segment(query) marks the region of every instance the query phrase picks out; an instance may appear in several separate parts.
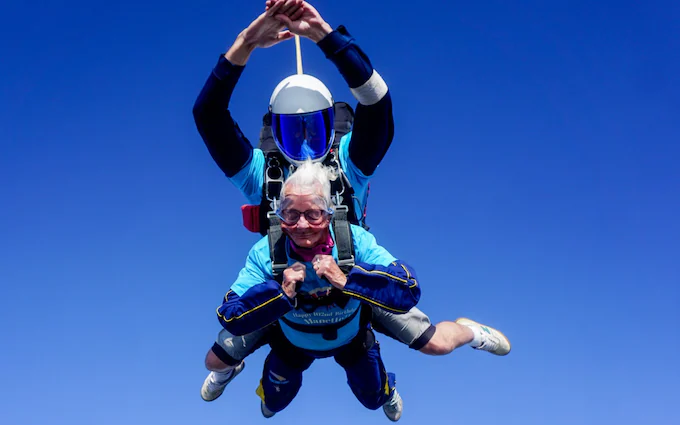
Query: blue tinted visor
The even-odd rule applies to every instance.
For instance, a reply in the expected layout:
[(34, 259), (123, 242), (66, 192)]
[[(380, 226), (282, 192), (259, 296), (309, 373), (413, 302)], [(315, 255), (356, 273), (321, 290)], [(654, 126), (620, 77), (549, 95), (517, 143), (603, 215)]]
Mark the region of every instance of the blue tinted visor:
[(315, 160), (322, 158), (328, 153), (334, 138), (334, 111), (332, 107), (327, 109), (310, 113), (296, 114), (272, 114), (272, 130), (276, 144), (283, 153), (292, 160), (303, 161), (309, 158)]

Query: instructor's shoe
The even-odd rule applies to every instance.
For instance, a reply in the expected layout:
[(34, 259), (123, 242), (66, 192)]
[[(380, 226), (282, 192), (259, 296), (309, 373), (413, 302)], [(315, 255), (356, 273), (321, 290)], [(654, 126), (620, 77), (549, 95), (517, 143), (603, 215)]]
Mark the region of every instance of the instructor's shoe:
[(228, 373), (210, 372), (210, 373), (205, 380), (201, 389), (201, 395), (202, 399), (209, 402), (218, 398), (223, 392), (225, 388), (245, 367), (245, 363), (243, 361), (232, 370), (231, 370), (229, 375), (225, 379), (224, 375)]
[(458, 318), (455, 323), (473, 328), (478, 330), (482, 337), (481, 345), (472, 348), (487, 351), (493, 354), (501, 356), (507, 355), (511, 349), (511, 345), (508, 339), (500, 331), (467, 318)]
[(276, 413), (277, 412), (273, 412), (268, 409), (265, 404), (264, 401), (261, 401), (261, 411), (262, 415), (266, 418), (270, 418), (274, 416)]
[(396, 388), (394, 388), (393, 394), (387, 402), (383, 406), (384, 412), (388, 419), (394, 422), (398, 421), (401, 418), (403, 409), (403, 402)]

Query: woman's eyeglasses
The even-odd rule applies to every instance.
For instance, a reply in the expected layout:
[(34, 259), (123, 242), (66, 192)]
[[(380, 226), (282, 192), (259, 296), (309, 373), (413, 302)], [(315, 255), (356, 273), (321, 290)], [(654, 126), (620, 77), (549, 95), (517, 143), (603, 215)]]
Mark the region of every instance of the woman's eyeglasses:
[(304, 215), (306, 221), (312, 225), (320, 224), (334, 212), (330, 209), (326, 210), (316, 209), (310, 209), (303, 212), (293, 209), (286, 209), (282, 210), (278, 210), (276, 214), (286, 225), (295, 225), (299, 220), (302, 215)]

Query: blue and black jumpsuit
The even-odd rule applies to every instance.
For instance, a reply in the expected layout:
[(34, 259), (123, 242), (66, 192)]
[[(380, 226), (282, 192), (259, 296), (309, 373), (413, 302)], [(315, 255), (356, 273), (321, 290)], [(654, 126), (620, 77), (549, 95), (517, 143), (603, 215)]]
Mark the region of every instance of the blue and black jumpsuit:
[[(344, 290), (333, 288), (329, 282), (317, 276), (311, 263), (298, 259), (287, 243), (288, 265), (301, 261), (306, 267), (306, 276), (295, 299), (290, 300), (272, 274), (268, 238), (263, 238), (250, 250), (246, 263), (217, 312), (222, 326), (234, 335), (243, 335), (275, 323), (270, 340), (271, 351), (266, 359), (259, 393), (268, 408), (275, 412), (283, 410), (293, 399), (301, 386), (302, 374), (316, 358), (332, 357), (345, 369), (350, 387), (360, 402), (369, 409), (377, 409), (389, 399), (394, 388), (394, 374), (387, 374), (380, 355), (379, 345), (374, 341), (370, 326), (361, 314), (362, 306), (381, 308), (397, 314), (405, 313), (418, 303), (420, 290), (414, 271), (406, 264), (396, 259), (375, 241), (372, 235), (361, 227), (352, 225), (351, 229), (355, 250), (355, 265), (349, 272)], [(337, 261), (337, 248), (333, 246), (333, 254)]]

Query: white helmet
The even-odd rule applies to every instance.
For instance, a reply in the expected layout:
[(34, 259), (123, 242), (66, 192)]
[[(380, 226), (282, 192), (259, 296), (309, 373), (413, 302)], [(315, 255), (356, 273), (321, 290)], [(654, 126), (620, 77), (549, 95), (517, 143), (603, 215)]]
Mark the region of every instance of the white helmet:
[(334, 127), (333, 98), (327, 87), (318, 79), (309, 75), (299, 74), (290, 76), (281, 81), (274, 90), (270, 100), (269, 109), (272, 114), (272, 130), (275, 142), (282, 153), (291, 163), (299, 164), (307, 159), (319, 161), (324, 159), (331, 147), (334, 137)]
[(278, 84), (274, 90), (270, 99), (269, 108), (272, 113), (279, 114), (295, 114), (313, 112), (322, 110), (333, 107), (334, 102), (331, 94), (327, 87), (319, 80), (311, 75), (302, 74), (298, 74), (287, 77)]

